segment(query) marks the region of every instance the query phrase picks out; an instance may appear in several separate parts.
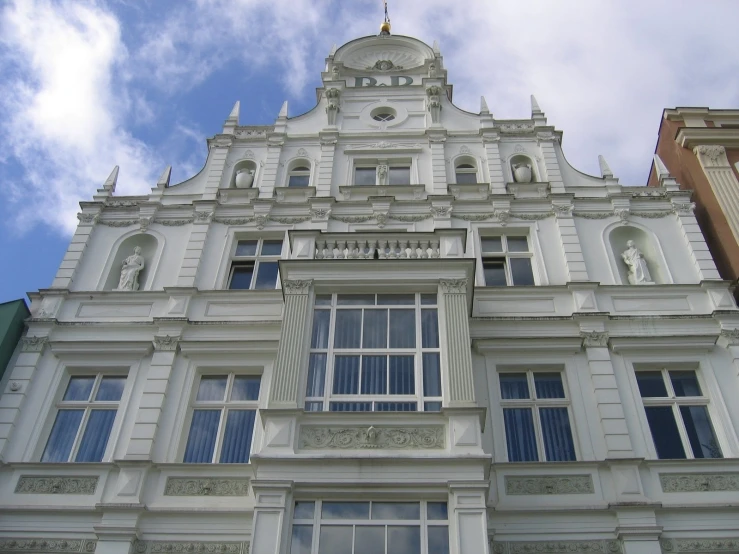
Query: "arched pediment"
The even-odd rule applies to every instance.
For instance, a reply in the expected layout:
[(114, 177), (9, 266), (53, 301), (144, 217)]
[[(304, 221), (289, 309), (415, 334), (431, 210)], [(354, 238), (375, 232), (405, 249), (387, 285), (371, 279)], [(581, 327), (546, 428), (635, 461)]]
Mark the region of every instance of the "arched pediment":
[(348, 68), (364, 71), (376, 71), (382, 73), (397, 70), (407, 70), (423, 66), (427, 60), (435, 57), (432, 49), (422, 42), (409, 37), (399, 36), (371, 36), (352, 41), (338, 49), (334, 57), (334, 62), (339, 62)]

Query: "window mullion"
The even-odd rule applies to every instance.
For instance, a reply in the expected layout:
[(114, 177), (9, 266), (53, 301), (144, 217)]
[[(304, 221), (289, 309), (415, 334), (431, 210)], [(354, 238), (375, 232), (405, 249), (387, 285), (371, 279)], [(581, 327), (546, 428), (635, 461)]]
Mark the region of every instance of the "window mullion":
[(545, 445), (543, 437), (543, 428), (542, 430), (540, 415), (539, 410), (539, 406), (535, 403), (532, 408), (533, 412), (534, 426), (535, 430), (538, 453), (538, 461), (548, 461), (547, 459)]
[(78, 427), (69, 456), (68, 461), (74, 461), (78, 452), (85, 429), (90, 416), (91, 410), (91, 405), (89, 404), (85, 406), (83, 416)]
[(323, 406), (324, 411), (329, 411), (329, 399), (332, 394), (333, 384), (335, 348), (334, 349), (336, 313), (336, 294), (332, 295), (332, 303), (330, 310), (329, 330), (326, 361), (326, 372), (325, 376)]
[(680, 410), (680, 406), (677, 402), (673, 402), (672, 405), (673, 414), (676, 419), (676, 423), (687, 458), (695, 458), (683, 419), (682, 414)]
[(227, 417), (227, 409), (225, 405), (222, 405), (220, 411), (221, 412), (218, 426), (216, 436), (216, 440), (214, 446), (214, 451), (212, 457), (212, 463), (218, 463), (221, 449), (223, 441), (223, 436), (225, 432), (225, 424)]

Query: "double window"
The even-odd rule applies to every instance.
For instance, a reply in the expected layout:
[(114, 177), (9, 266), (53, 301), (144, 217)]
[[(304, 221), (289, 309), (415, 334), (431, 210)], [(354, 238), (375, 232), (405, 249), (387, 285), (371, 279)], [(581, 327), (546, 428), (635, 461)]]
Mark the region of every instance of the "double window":
[(560, 372), (535, 372), (530, 370), (525, 372), (506, 372), (499, 375), (508, 457), (508, 461), (517, 462), (540, 461), (571, 461), (576, 459), (576, 455), (570, 422), (569, 402)]
[(42, 462), (100, 462), (103, 458), (126, 381), (126, 376), (98, 375), (76, 375), (71, 377), (61, 401), (57, 405), (57, 415), (41, 459)]
[(295, 502), (290, 554), (449, 554), (448, 512), (446, 502), (384, 502), (372, 501), (358, 502), (301, 501)]
[(532, 266), (532, 252), (527, 235), (500, 234), (493, 236), (481, 236), (480, 241), (481, 247), (482, 267), (486, 286), (529, 285), (535, 285)]
[(305, 408), (309, 411), (439, 411), (442, 404), (437, 294), (350, 294), (318, 295), (315, 302)]
[(283, 242), (282, 239), (251, 239), (247, 240), (241, 240), (237, 242), (229, 273), (228, 289), (272, 289), (276, 288), (278, 273), (278, 262), (281, 256)]
[(410, 180), (411, 168), (409, 163), (391, 163), (389, 164), (367, 164), (357, 165), (354, 169), (354, 186), (360, 186), (389, 185), (410, 185)]
[(183, 459), (184, 463), (248, 463), (260, 389), (260, 376), (239, 375), (231, 373), (222, 375), (204, 375), (200, 377), (192, 407), (189, 432)]
[(661, 369), (650, 371), (636, 371), (636, 379), (657, 454), (659, 459), (712, 458), (722, 458), (722, 453), (712, 426), (708, 409), (708, 398), (704, 396), (696, 372), (692, 370), (677, 370)]

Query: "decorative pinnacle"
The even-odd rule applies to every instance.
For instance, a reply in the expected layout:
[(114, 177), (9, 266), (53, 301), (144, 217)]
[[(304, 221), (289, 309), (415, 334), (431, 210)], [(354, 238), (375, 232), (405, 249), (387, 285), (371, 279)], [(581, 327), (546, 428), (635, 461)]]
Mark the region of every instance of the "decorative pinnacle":
[(113, 169), (111, 173), (103, 185), (103, 189), (111, 192), (115, 191), (116, 186), (119, 172), (119, 167), (117, 164)]
[(544, 113), (541, 109), (534, 95), (532, 93), (531, 98), (531, 103), (532, 119), (535, 123), (535, 125), (546, 125), (547, 121)]
[(484, 96), (481, 96), (480, 113), (481, 115), (485, 114), (486, 115), (490, 113), (489, 110), (486, 100)]
[(283, 104), (278, 115), (278, 119), (280, 118), (287, 119), (288, 115), (288, 102), (286, 99)]
[(601, 175), (604, 178), (613, 178), (613, 173), (605, 159), (601, 154), (598, 157)]
[(660, 155), (655, 154), (654, 157), (655, 168), (658, 178), (662, 179), (663, 178), (667, 178), (671, 177), (669, 172), (664, 163), (659, 156)]
[(389, 16), (388, 11), (387, 0), (384, 0), (384, 20), (380, 27), (380, 35), (390, 35), (391, 25)]
[(531, 108), (532, 114), (543, 114), (543, 112), (540, 107), (534, 95), (532, 94), (530, 98), (531, 100)]
[(169, 187), (171, 175), (172, 167), (171, 165), (167, 166), (157, 182), (157, 188), (165, 188)]
[(236, 101), (226, 121), (229, 123), (233, 122), (233, 124), (238, 125), (239, 121), (240, 105), (240, 101)]

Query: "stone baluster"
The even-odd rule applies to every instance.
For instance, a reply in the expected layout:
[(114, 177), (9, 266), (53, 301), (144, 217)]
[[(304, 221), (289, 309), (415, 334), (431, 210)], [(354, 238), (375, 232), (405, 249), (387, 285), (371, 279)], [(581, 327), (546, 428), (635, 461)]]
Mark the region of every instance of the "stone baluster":
[(426, 240), (422, 240), (421, 243), (421, 259), (425, 259), (429, 258), (428, 250), (430, 246), (430, 241)]
[(431, 246), (431, 258), (439, 258), (440, 256), (440, 241), (435, 239), (430, 242)]

